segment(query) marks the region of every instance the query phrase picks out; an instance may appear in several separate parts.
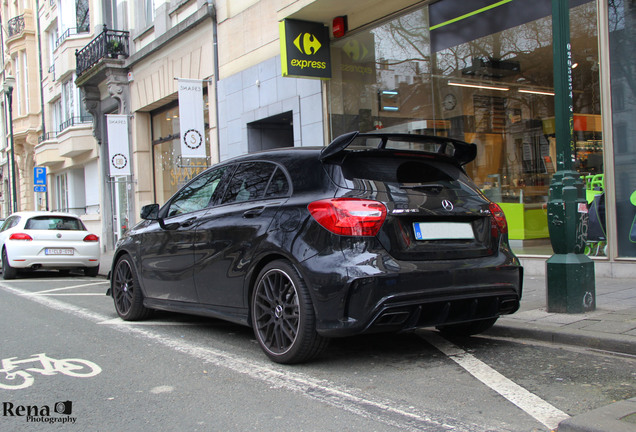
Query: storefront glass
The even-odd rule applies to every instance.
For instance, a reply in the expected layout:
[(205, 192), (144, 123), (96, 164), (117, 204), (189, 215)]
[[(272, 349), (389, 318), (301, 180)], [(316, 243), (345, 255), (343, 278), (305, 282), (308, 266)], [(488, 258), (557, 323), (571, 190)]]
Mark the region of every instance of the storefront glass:
[(617, 234), (618, 255), (622, 257), (636, 257), (636, 121), (636, 56), (634, 50), (634, 42), (636, 35), (636, 5), (633, 1), (621, 0), (609, 0), (609, 26), (610, 48), (613, 124), (613, 135), (615, 167)]
[[(173, 104), (152, 113), (152, 134), (155, 195), (157, 203), (164, 203), (182, 186), (203, 170), (208, 167), (210, 158), (209, 133), (209, 125), (206, 120), (206, 152), (207, 158), (181, 158), (179, 115), (178, 105)], [(204, 119), (208, 119), (208, 96), (204, 93)]]
[[(442, 0), (336, 42), (332, 45), (333, 77), (330, 83), (330, 119), (333, 136), (352, 130), (379, 130), (406, 133), (444, 135), (478, 144), (478, 157), (465, 168), (489, 198), (501, 204), (509, 221), (511, 239), (519, 252), (551, 255), (545, 205), (548, 199), (549, 184), (556, 167), (556, 155), (554, 137), (554, 105), (551, 0), (528, 2), (514, 0), (509, 2)], [(574, 128), (577, 145), (575, 168), (590, 181), (589, 201), (601, 191), (592, 191), (592, 178), (599, 189), (603, 187), (603, 145), (601, 128), (596, 6), (595, 1), (571, 0), (571, 36), (574, 64)], [(602, 246), (593, 252), (603, 254)]]

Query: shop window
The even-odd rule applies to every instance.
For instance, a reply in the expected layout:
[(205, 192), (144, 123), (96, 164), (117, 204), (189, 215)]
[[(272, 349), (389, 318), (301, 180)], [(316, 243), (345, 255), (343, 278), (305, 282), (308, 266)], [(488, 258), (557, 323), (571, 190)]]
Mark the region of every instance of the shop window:
[(179, 108), (176, 102), (151, 113), (152, 125), (152, 142), (155, 194), (156, 202), (161, 203), (165, 202), (182, 186), (208, 167), (210, 153), (209, 142), (209, 125), (207, 121), (209, 116), (208, 97), (204, 91), (204, 108), (206, 151), (207, 158), (197, 158), (185, 159), (181, 157), (181, 153), (179, 117)]
[(636, 26), (636, 6), (633, 1), (621, 0), (608, 0), (609, 11), (610, 73), (612, 84), (613, 127), (616, 195), (616, 217), (617, 245), (618, 255), (622, 257), (636, 257), (636, 194), (636, 144), (636, 126), (634, 122), (636, 115), (636, 85), (634, 81), (636, 74), (636, 61), (633, 51), (633, 43)]
[[(488, 197), (501, 204), (509, 219), (510, 236), (517, 251), (552, 255), (544, 206), (548, 199), (550, 181), (556, 167), (551, 0), (502, 2), (484, 1), (494, 7), (478, 12), (474, 3), (457, 0), (442, 0), (390, 19), (372, 28), (335, 41), (332, 45), (333, 78), (329, 83), (329, 117), (333, 137), (352, 130), (441, 135), (476, 143), (478, 147), (477, 158), (465, 167), (468, 173)], [(572, 0), (570, 12), (572, 52), (576, 67), (572, 69), (573, 83), (574, 128), (576, 145), (574, 166), (585, 179), (604, 174), (603, 139), (600, 103), (596, 1)], [(532, 243), (540, 245), (538, 250), (522, 249)]]

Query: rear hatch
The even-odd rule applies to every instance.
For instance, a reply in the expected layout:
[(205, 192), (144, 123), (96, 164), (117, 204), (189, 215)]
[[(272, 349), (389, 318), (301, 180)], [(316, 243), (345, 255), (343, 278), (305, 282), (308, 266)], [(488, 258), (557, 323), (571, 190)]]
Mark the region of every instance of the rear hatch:
[[(473, 145), (445, 138), (414, 136), (406, 135), (360, 134), (347, 146), (323, 159), (326, 169), (335, 183), (344, 190), (343, 196), (371, 199), (383, 202), (387, 209), (387, 217), (377, 237), (385, 249), (396, 259), (407, 260), (439, 260), (472, 258), (493, 255), (498, 244), (498, 231), (494, 229), (489, 199), (485, 198), (460, 166), (475, 158)], [(383, 144), (377, 141), (389, 136)]]

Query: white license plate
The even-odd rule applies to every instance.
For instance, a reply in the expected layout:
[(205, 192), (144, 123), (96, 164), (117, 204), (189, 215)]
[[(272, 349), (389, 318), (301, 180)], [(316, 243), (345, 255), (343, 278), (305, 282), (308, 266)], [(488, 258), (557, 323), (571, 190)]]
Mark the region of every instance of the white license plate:
[(461, 222), (419, 222), (413, 224), (416, 240), (445, 240), (449, 239), (456, 240), (471, 240), (475, 238), (471, 223)]
[(46, 248), (45, 251), (45, 255), (74, 255), (74, 251), (73, 249), (65, 248)]

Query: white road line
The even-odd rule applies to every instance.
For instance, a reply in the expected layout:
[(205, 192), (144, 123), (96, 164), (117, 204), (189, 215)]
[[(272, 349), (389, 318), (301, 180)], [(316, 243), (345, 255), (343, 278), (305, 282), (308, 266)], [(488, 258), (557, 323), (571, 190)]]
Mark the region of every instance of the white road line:
[(512, 381), (462, 349), (451, 343), (438, 334), (432, 333), (420, 333), (420, 336), (455, 362), (480, 381), (495, 391), (540, 422), (552, 430), (557, 428), (558, 424), (570, 416)]
[[(224, 368), (266, 383), (274, 387), (294, 392), (353, 414), (397, 428), (410, 431), (449, 432), (477, 432), (497, 429), (480, 425), (471, 425), (455, 420), (450, 420), (423, 412), (412, 407), (407, 407), (398, 401), (374, 399), (369, 397), (359, 390), (315, 378), (269, 362), (248, 359), (217, 349), (200, 346), (182, 339), (159, 333), (147, 328), (114, 324), (110, 328), (142, 338), (197, 359), (205, 363)], [(32, 296), (28, 291), (0, 284), (0, 288), (48, 307), (96, 323), (107, 321), (110, 317), (45, 296)]]
[(101, 285), (109, 284), (108, 280), (103, 282), (97, 282), (85, 284), (69, 286), (66, 287), (56, 288), (42, 291), (38, 291), (32, 293), (34, 294), (40, 294), (53, 292), (72, 289), (80, 288), (85, 287)]

